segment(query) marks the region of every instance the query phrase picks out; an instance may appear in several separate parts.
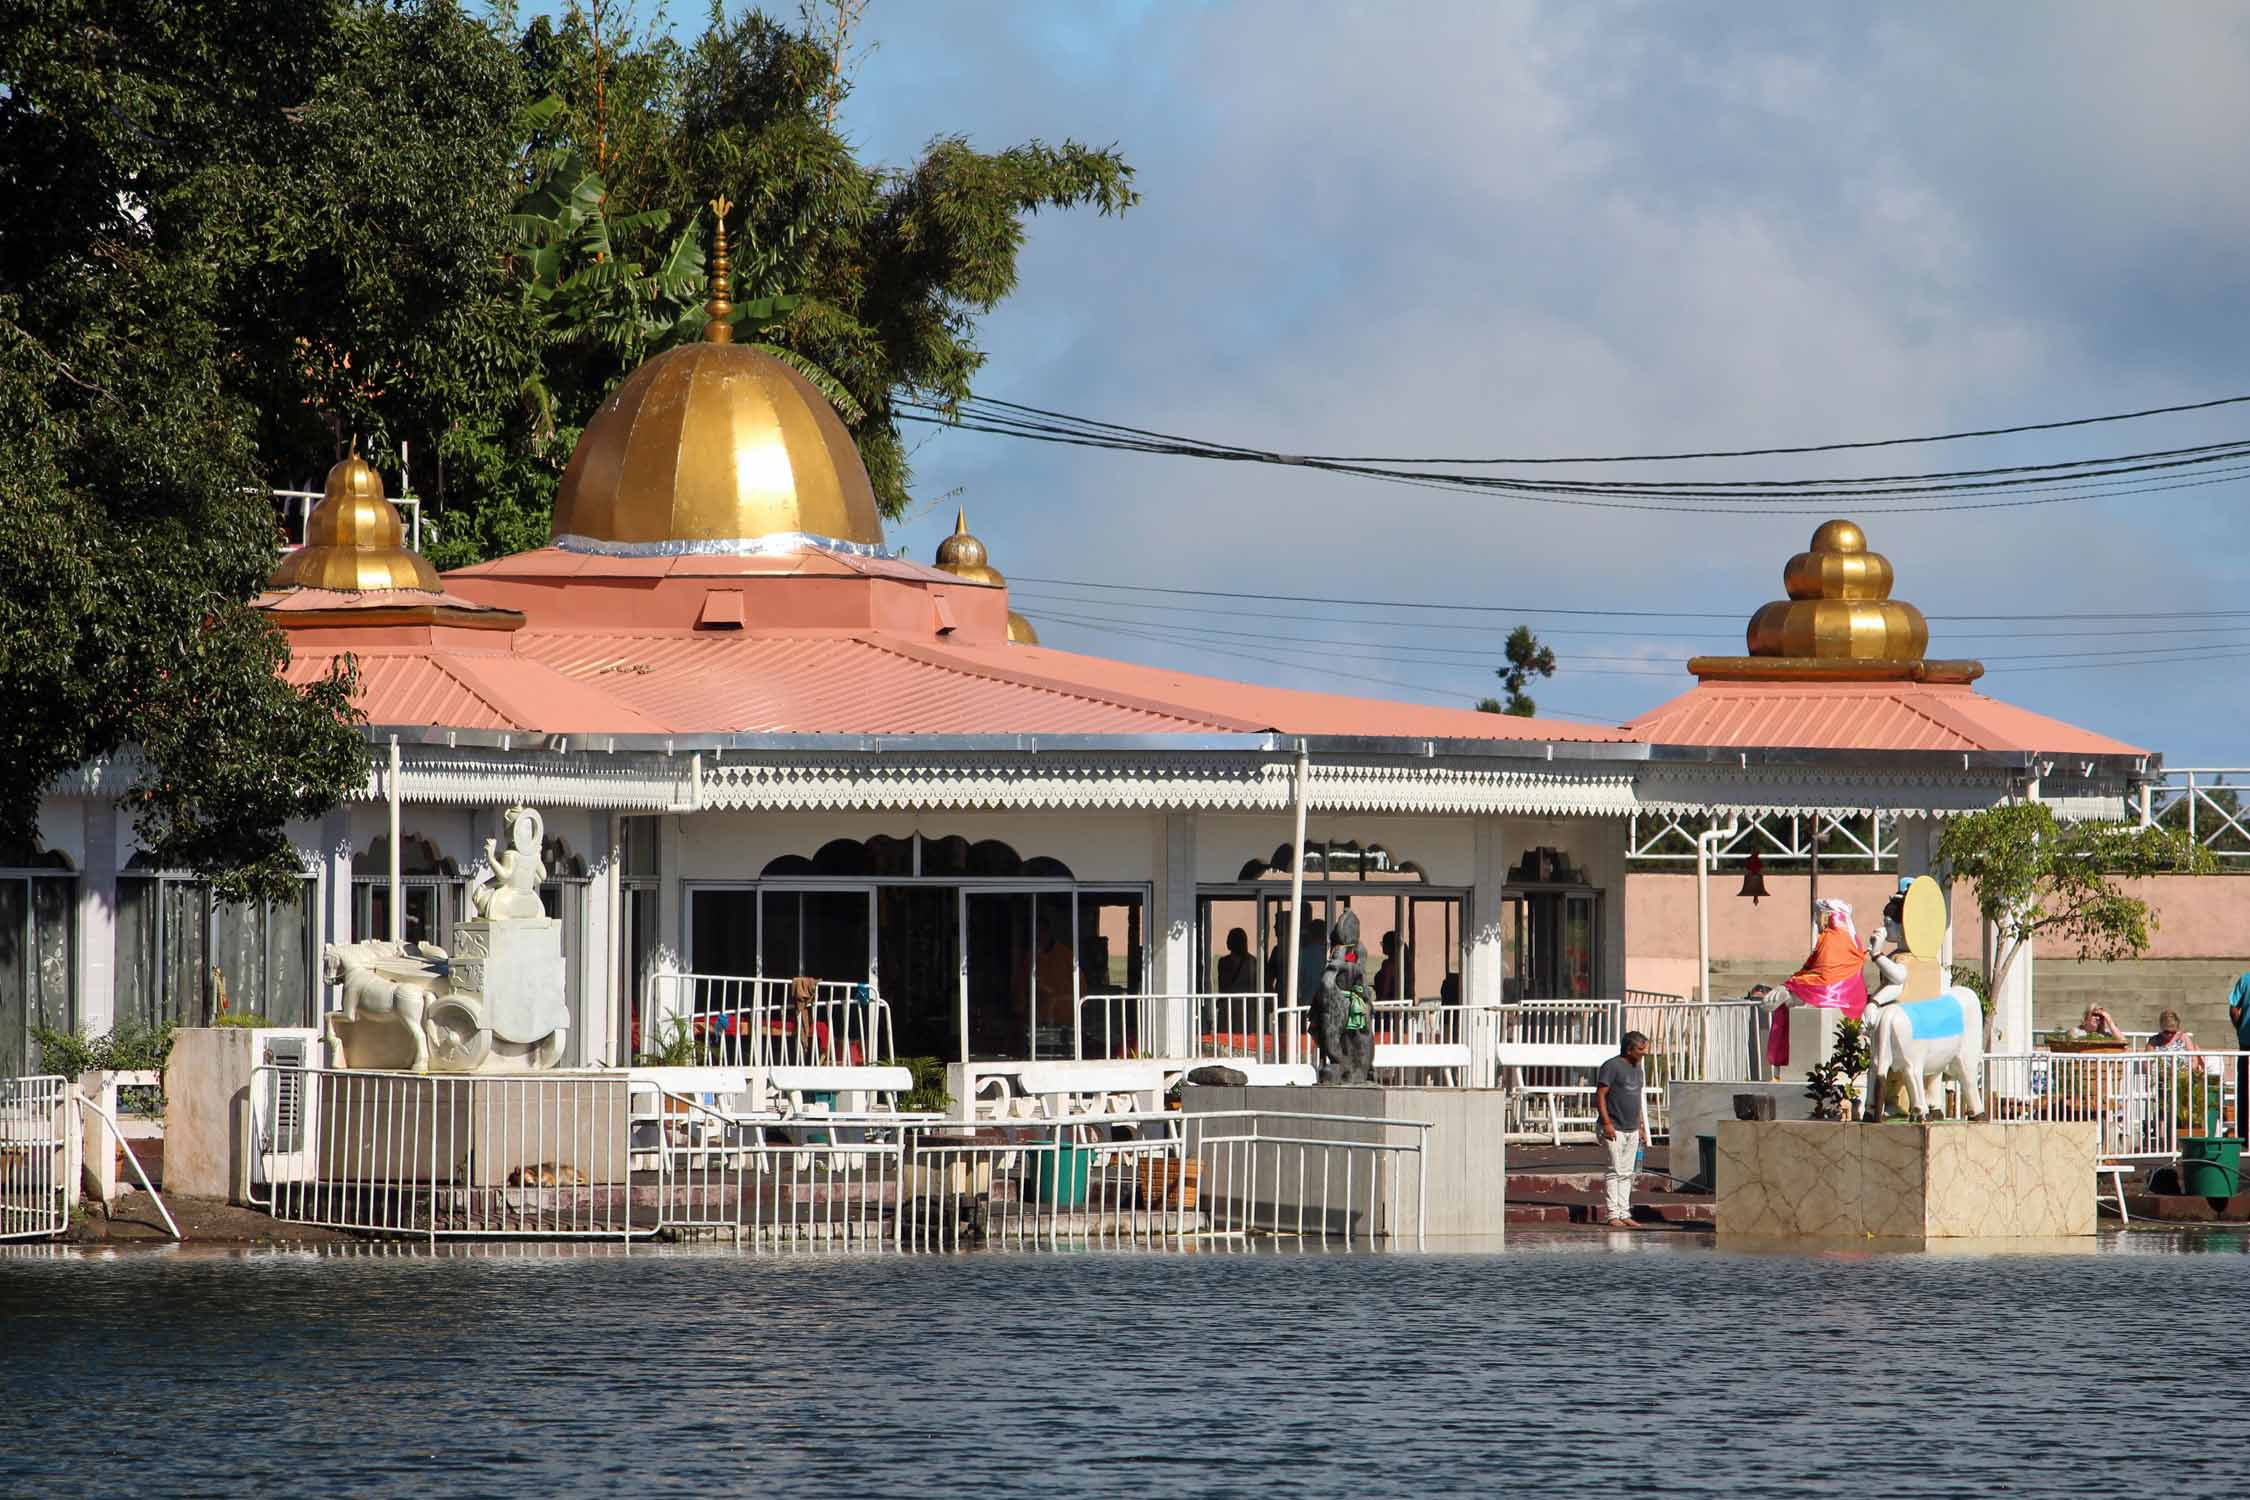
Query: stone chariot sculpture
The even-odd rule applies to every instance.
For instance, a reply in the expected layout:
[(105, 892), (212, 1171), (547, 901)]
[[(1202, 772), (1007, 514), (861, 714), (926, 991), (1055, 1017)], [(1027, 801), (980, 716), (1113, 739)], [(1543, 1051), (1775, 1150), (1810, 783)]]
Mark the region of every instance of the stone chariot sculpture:
[[(508, 849), (489, 838), (484, 846), (489, 870), (479, 872), (467, 890), (474, 917), (455, 925), (451, 952), (428, 944), (407, 945), (372, 941), (324, 947), (323, 978), (342, 990), (342, 1004), (328, 1016), (327, 1031), (341, 1067), (403, 1067), (418, 1073), (532, 1072), (553, 1069), (567, 1045), (570, 1022), (558, 920), (548, 917), (541, 899), (543, 822), (538, 812), (519, 806), (507, 809)], [(405, 1037), (384, 1037), (377, 1028), (382, 1022), (396, 1027)]]

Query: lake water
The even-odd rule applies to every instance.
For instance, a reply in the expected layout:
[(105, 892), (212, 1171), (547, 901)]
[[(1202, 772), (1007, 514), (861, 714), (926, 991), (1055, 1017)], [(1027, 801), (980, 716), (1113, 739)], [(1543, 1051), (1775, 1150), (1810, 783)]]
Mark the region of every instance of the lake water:
[[(1358, 1254), (1303, 1251), (838, 1256), (665, 1249), (16, 1254), (0, 1259), (0, 1495), (409, 1496), (1128, 1494), (1333, 1496), (1637, 1490), (1683, 1496), (2240, 1494), (2245, 1461), (2238, 1416), (2250, 1366), (2250, 1240), (2215, 1233), (2106, 1237), (2098, 1250), (2059, 1254), (1735, 1254), (1688, 1235), (1515, 1237), (1497, 1254)], [(1912, 1432), (1923, 1456), (1903, 1461), (1886, 1444)]]

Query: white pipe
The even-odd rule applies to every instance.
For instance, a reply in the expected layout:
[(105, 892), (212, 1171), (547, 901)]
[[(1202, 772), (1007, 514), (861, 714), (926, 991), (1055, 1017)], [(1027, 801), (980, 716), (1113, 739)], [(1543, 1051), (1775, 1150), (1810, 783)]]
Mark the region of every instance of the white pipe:
[(1707, 829), (1695, 836), (1697, 875), (1698, 910), (1699, 997), (1704, 1004), (1711, 1003), (1709, 867), (1717, 842), (1735, 837), (1739, 832), (1738, 818), (1722, 828)]
[(1286, 963), (1287, 991), (1279, 1000), (1279, 1007), (1296, 1006), (1301, 978), (1301, 957), (1306, 927), (1303, 916), (1303, 884), (1309, 776), (1309, 757), (1301, 741), (1294, 767), (1294, 831), (1292, 869), (1290, 887), (1290, 941)]
[(389, 737), (388, 758), (388, 831), (389, 941), (403, 944), (405, 916), (402, 897), (401, 822), (401, 760), (397, 735)]
[(168, 1230), (175, 1242), (183, 1239), (176, 1223), (147, 1177), (145, 1172), (116, 1120), (109, 1111), (74, 1088), (73, 1092), (81, 1106), (98, 1116), (106, 1125), (131, 1166), (142, 1187), (163, 1216)]

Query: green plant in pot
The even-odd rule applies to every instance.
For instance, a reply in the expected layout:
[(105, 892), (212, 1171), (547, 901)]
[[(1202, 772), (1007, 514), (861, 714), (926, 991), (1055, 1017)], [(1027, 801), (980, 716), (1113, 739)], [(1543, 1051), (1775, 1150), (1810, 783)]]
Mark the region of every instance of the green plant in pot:
[(1836, 1042), (1829, 1059), (1809, 1070), (1806, 1095), (1813, 1105), (1813, 1119), (1841, 1121), (1850, 1119), (1861, 1096), (1858, 1080), (1868, 1069), (1871, 1059), (1861, 1022), (1847, 1019), (1839, 1025)]

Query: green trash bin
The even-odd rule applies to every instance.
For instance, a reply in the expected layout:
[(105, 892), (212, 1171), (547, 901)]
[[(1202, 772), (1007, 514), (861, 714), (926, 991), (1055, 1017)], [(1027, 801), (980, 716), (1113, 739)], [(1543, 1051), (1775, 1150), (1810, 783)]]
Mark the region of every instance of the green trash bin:
[(2241, 1139), (2214, 1135), (2182, 1137), (2180, 1144), (2179, 1174), (2182, 1191), (2187, 1195), (2219, 1200), (2230, 1198), (2240, 1191), (2241, 1179), (2240, 1165), (2243, 1143)]
[(1715, 1134), (1697, 1134), (1696, 1139), (1698, 1155), (1698, 1173), (1697, 1182), (1704, 1191), (1716, 1193), (1716, 1151), (1717, 1139)]
[(1089, 1148), (1062, 1142), (1049, 1151), (1030, 1152), (1033, 1192), (1039, 1203), (1060, 1208), (1081, 1207), (1087, 1202), (1092, 1153)]

